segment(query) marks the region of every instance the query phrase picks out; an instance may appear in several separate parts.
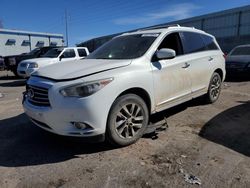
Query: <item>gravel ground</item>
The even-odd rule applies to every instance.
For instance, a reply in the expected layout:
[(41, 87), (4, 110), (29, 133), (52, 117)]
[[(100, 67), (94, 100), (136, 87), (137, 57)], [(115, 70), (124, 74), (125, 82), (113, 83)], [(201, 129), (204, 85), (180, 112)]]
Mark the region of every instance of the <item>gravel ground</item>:
[(224, 83), (220, 99), (215, 104), (207, 105), (198, 99), (192, 101), (170, 109), (151, 117), (153, 123), (159, 121), (167, 117), (168, 130), (160, 132), (157, 136), (146, 136), (133, 145), (123, 148), (114, 148), (104, 143), (85, 143), (80, 139), (58, 136), (44, 131), (30, 123), (23, 111), (21, 104), (21, 95), (24, 90), (25, 80), (16, 80), (11, 73), (0, 71), (0, 187), (105, 187), (200, 187), (184, 180), (191, 175), (199, 178), (202, 187), (216, 187), (220, 188), (235, 187), (250, 187), (250, 85), (250, 81), (240, 79), (228, 81)]

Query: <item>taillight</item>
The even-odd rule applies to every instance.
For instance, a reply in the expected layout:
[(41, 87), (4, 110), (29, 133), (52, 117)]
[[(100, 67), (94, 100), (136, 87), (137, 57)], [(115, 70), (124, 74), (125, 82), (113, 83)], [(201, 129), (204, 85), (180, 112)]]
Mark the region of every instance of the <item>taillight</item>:
[(223, 54), (223, 56), (226, 60), (226, 54)]

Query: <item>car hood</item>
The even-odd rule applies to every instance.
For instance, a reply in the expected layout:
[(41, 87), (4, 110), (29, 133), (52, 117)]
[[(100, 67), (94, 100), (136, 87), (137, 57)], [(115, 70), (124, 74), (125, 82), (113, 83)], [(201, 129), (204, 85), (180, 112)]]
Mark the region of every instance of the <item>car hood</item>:
[(44, 67), (40, 69), (31, 76), (34, 76), (46, 78), (57, 81), (63, 81), (76, 79), (90, 75), (122, 67), (129, 65), (131, 62), (131, 60), (114, 60), (92, 59), (84, 59), (82, 60), (77, 60), (66, 62), (61, 62), (57, 64), (53, 64), (49, 66)]
[(27, 63), (36, 62), (36, 63), (40, 62), (38, 63), (43, 62), (49, 62), (54, 58), (34, 58), (33, 59), (29, 59), (22, 61), (23, 64), (23, 62)]
[(243, 64), (248, 63), (250, 62), (250, 55), (244, 55), (240, 56), (227, 56), (226, 61), (226, 63), (245, 63)]

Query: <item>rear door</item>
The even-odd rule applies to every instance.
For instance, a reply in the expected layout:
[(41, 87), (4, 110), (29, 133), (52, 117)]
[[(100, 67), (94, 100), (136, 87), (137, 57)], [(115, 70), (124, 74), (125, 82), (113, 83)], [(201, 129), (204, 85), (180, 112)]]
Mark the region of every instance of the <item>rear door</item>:
[(173, 106), (186, 100), (190, 99), (191, 89), (191, 80), (189, 76), (189, 72), (188, 68), (186, 64), (186, 58), (183, 54), (182, 41), (181, 43), (180, 37), (178, 31), (167, 35), (164, 39), (159, 46), (157, 50), (164, 48), (168, 48), (172, 49), (176, 51), (176, 57), (172, 59), (160, 60), (156, 60), (153, 56), (151, 65), (152, 65), (154, 83), (155, 95), (155, 102), (157, 106), (157, 110), (159, 111), (166, 108)]
[(183, 32), (180, 34), (183, 42), (184, 53), (186, 57), (188, 65), (189, 65), (189, 72), (192, 84), (191, 90), (193, 96), (199, 95), (207, 91), (208, 84), (212, 74), (212, 68), (210, 65), (213, 61), (214, 60), (207, 48), (200, 33), (190, 32)]

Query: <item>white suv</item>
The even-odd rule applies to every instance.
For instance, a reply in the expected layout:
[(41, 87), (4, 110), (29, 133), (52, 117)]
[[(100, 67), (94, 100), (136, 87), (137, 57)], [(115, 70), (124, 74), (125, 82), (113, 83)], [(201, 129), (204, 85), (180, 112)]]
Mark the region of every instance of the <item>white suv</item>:
[(21, 61), (18, 65), (17, 72), (20, 77), (25, 77), (23, 78), (31, 77), (29, 76), (40, 68), (46, 66), (56, 63), (68, 61), (77, 60), (81, 59), (86, 57), (89, 53), (88, 49), (85, 47), (66, 47), (68, 48), (63, 47), (59, 47), (57, 48), (53, 48), (46, 53), (40, 58), (29, 59)]
[(104, 136), (112, 143), (121, 146), (132, 144), (142, 136), (147, 128), (150, 115), (205, 94), (208, 102), (213, 103), (219, 98), (221, 84), (225, 77), (225, 60), (222, 52), (214, 37), (198, 29), (176, 26), (170, 26), (163, 29), (141, 30), (134, 32), (126, 33), (114, 38), (96, 50), (80, 63), (68, 62), (60, 66), (54, 65), (39, 70), (28, 79), (27, 90), (24, 95), (23, 106), (26, 113), (36, 125), (48, 131), (62, 135), (87, 137)]

